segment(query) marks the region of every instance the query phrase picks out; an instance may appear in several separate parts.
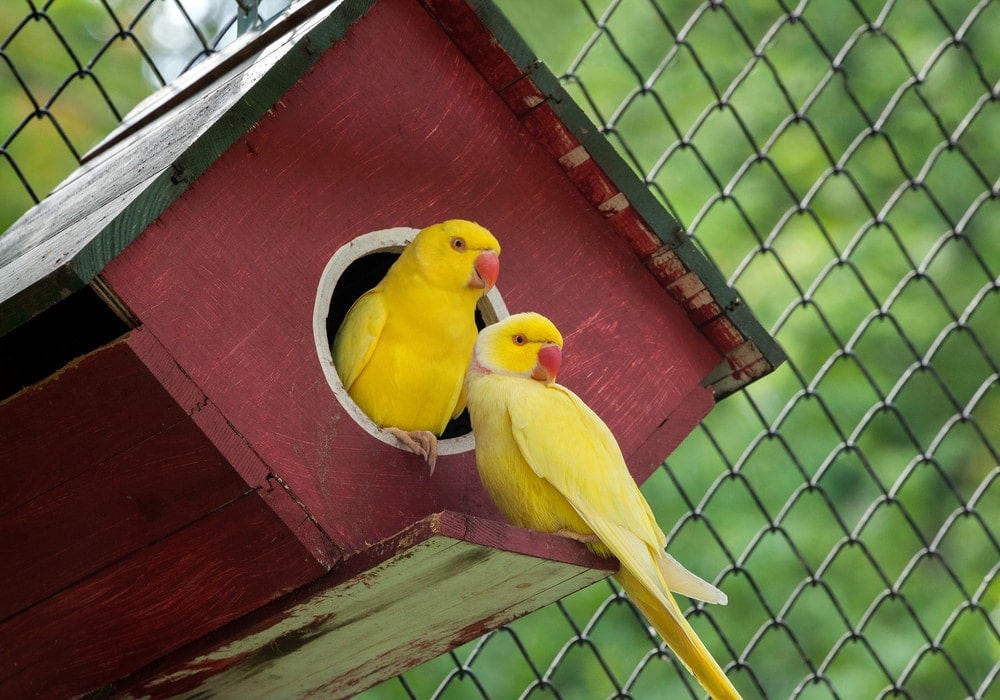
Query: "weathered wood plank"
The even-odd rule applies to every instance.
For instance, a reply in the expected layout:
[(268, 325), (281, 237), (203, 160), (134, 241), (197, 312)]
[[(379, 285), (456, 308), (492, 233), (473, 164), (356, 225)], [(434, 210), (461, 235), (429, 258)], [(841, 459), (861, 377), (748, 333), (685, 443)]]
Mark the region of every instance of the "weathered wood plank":
[[(339, 3), (337, 17), (328, 18), (335, 7), (325, 0), (305, 3), (260, 34), (233, 43), (176, 84), (139, 106), (118, 130), (131, 135), (119, 141), (120, 133), (98, 146), (102, 153), (79, 168), (44, 201), (29, 211), (0, 238), (0, 333), (14, 327), (94, 278), (101, 268), (151, 223), (223, 151), (255, 123), (316, 59), (321, 51), (343, 35), (350, 23), (362, 15), (373, 0), (355, 0)], [(161, 100), (172, 106), (156, 120)], [(144, 128), (131, 136), (132, 121)], [(184, 94), (185, 100), (174, 100), (174, 90)]]
[(577, 542), (445, 511), (428, 517), (390, 539), (349, 557), (340, 569), (273, 605), (251, 625), (247, 619), (236, 622), (217, 643), (191, 647), (125, 681), (118, 688), (132, 696), (188, 693), (223, 696), (239, 694), (252, 687), (255, 694), (277, 697), (300, 697), (317, 691), (330, 698), (347, 697), (469, 639), (609, 575), (618, 567), (616, 561), (597, 558)]
[(330, 568), (342, 557), (342, 553), (310, 517), (290, 488), (272, 473), (271, 469), (252, 448), (214, 404), (191, 379), (148, 329), (140, 327), (132, 331), (128, 339), (129, 346), (145, 364), (167, 392), (190, 414), (194, 423), (205, 435), (226, 461), (228, 467), (251, 488), (258, 489), (275, 512), (323, 566)]
[(43, 493), (85, 473), (95, 465), (127, 450), (137, 443), (186, 419), (188, 415), (161, 386), (123, 340), (80, 358), (45, 381), (26, 389), (0, 404), (0, 471), (7, 486), (0, 495), (0, 513), (6, 513)]
[(167, 538), (130, 555), (84, 581), (0, 623), (0, 697), (70, 697), (103, 687), (167, 653), (317, 577), (323, 570), (256, 493), (251, 493)]
[[(124, 556), (156, 542), (243, 495), (250, 490), (194, 424), (186, 420), (156, 434), (0, 517), (0, 531), (4, 545), (4, 569), (18, 574), (0, 576), (0, 620), (7, 617), (92, 574)], [(32, 464), (22, 465), (30, 472)]]

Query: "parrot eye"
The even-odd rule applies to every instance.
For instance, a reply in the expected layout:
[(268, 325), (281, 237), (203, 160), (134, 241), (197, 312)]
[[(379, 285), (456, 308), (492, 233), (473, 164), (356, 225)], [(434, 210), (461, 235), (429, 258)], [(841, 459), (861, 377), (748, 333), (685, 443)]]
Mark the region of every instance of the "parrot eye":
[(458, 237), (453, 237), (451, 240), (451, 246), (454, 250), (458, 251), (462, 251), (466, 249), (466, 243), (464, 238)]
[(525, 345), (527, 341), (524, 335), (520, 334), (515, 334), (512, 339), (515, 344), (520, 346)]

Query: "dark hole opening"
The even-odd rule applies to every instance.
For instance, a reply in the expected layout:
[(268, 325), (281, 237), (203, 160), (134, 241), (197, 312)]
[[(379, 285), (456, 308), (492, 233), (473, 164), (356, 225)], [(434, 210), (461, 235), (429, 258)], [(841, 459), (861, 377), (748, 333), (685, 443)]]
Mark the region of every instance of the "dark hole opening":
[(76, 358), (105, 345), (126, 333), (130, 329), (90, 287), (85, 286), (0, 338), (0, 401), (46, 378)]
[[(331, 297), (331, 302), (327, 317), (327, 340), (331, 344), (338, 329), (352, 304), (365, 292), (374, 287), (378, 280), (382, 279), (399, 254), (394, 252), (377, 252), (360, 257), (348, 266), (337, 281)], [(462, 436), (471, 432), (471, 423), (466, 409), (461, 414), (449, 422), (440, 438), (448, 439)], [(478, 308), (476, 314), (477, 328), (482, 329), (486, 324)]]

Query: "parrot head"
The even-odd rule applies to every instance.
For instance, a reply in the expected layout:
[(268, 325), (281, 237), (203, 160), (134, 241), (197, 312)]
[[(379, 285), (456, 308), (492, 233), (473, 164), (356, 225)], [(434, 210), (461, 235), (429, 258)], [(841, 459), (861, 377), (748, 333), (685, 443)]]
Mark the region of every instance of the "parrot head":
[(551, 321), (538, 313), (527, 312), (513, 315), (483, 329), (480, 333), (474, 350), (472, 366), (474, 372), (504, 374), (528, 378), (550, 384), (554, 382), (560, 368), (563, 339), (559, 331)]
[(455, 219), (436, 224), (419, 231), (403, 255), (412, 255), (421, 274), (433, 285), (449, 289), (468, 289), (479, 295), (487, 294), (496, 283), (499, 273), (500, 244), (488, 230), (473, 222)]

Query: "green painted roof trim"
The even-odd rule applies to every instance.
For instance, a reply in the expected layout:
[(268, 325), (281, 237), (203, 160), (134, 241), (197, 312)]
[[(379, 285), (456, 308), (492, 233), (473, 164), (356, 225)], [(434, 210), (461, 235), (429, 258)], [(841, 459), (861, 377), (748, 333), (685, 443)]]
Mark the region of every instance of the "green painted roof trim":
[[(258, 32), (242, 38), (139, 105), (111, 135), (85, 156), (84, 164), (51, 195), (16, 222), (0, 240), (0, 336), (11, 330), (91, 281), (285, 94), (371, 7), (376, 0), (308, 0), (292, 7)], [(786, 358), (782, 350), (637, 174), (565, 90), (553, 73), (541, 62), (491, 0), (465, 0), (524, 75), (529, 75), (554, 111), (667, 248), (700, 278), (724, 313), (774, 368)], [(247, 89), (243, 71), (270, 62)], [(206, 106), (194, 98), (206, 93), (214, 98)]]
[(568, 94), (559, 80), (544, 63), (540, 61), (493, 3), (486, 0), (479, 0), (473, 3), (481, 20), (523, 72), (529, 75), (559, 118), (580, 142), (593, 159), (614, 183), (665, 246), (673, 251), (689, 269), (696, 273), (722, 309), (725, 316), (754, 344), (771, 367), (776, 367), (786, 360), (787, 356), (775, 340), (761, 325), (747, 305), (725, 279), (717, 267), (710, 262), (678, 223), (601, 131)]
[[(291, 48), (219, 117), (192, 114), (181, 107), (206, 88), (204, 82), (189, 82), (181, 89), (148, 107), (138, 106), (135, 120), (129, 119), (85, 157), (85, 163), (51, 195), (23, 216), (0, 239), (0, 336), (8, 332), (92, 281), (103, 268), (141, 233), (270, 108), (371, 7), (375, 0), (345, 0), (326, 18), (302, 36), (288, 37), (304, 23), (330, 5), (319, 0), (300, 6), (221, 57), (208, 72), (208, 90), (218, 93), (240, 77), (239, 69), (257, 59), (274, 42), (285, 36)], [(208, 121), (212, 121), (205, 131), (185, 147), (178, 157), (156, 162), (161, 143), (150, 135), (168, 130), (164, 125), (182, 123), (193, 134)], [(121, 172), (127, 165), (117, 161), (129, 149), (135, 163), (156, 164), (150, 177)], [(112, 193), (96, 205), (87, 193), (100, 188)], [(76, 209), (79, 217), (67, 219), (62, 207)], [(114, 206), (115, 200), (130, 198), (123, 208)]]
[[(562, 92), (564, 99), (552, 100), (552, 108), (586, 149), (593, 159), (616, 185), (659, 239), (693, 272), (697, 275), (722, 309), (724, 314), (743, 334), (748, 340), (754, 343), (771, 366), (776, 367), (786, 360), (787, 356), (775, 340), (762, 326), (745, 303), (728, 283), (718, 268), (711, 263), (624, 159), (575, 102)], [(542, 64), (539, 69), (551, 74)]]

